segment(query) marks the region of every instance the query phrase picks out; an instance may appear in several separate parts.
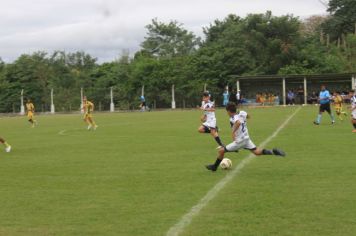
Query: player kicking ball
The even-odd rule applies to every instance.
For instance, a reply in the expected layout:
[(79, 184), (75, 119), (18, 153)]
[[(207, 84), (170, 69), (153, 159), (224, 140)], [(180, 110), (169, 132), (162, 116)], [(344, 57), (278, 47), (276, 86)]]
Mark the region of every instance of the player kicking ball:
[(207, 170), (216, 171), (220, 164), (223, 159), (226, 152), (235, 152), (241, 149), (245, 149), (249, 150), (256, 155), (270, 155), (285, 156), (285, 153), (281, 150), (275, 148), (271, 150), (257, 148), (255, 144), (252, 141), (249, 136), (247, 125), (247, 121), (248, 115), (245, 111), (239, 111), (237, 114), (237, 108), (235, 103), (228, 103), (226, 108), (227, 113), (230, 118), (230, 122), (232, 129), (232, 136), (233, 142), (229, 144), (225, 147), (220, 148), (218, 152), (218, 156), (214, 164), (208, 165), (206, 166)]
[(215, 108), (214, 103), (210, 101), (210, 95), (208, 92), (204, 92), (202, 100), (203, 100), (202, 105), (200, 109), (204, 111), (204, 115), (200, 118), (203, 123), (198, 129), (199, 134), (200, 133), (210, 133), (218, 144), (219, 146), (218, 148), (225, 146), (222, 143), (218, 134), (216, 122), (215, 112)]

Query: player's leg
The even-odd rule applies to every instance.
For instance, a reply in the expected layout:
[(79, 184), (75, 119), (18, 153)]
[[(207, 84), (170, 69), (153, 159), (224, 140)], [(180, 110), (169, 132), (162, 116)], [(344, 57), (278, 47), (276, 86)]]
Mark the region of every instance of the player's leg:
[(336, 123), (335, 122), (335, 118), (332, 111), (330, 107), (330, 103), (329, 105), (328, 103), (325, 109), (328, 113), (329, 114), (332, 121), (332, 124)]
[(218, 151), (218, 157), (217, 157), (215, 162), (216, 163), (209, 165), (206, 166), (207, 169), (212, 171), (216, 171), (224, 157), (225, 152), (225, 148), (223, 147), (221, 147)]
[(352, 132), (356, 133), (356, 115), (351, 118), (351, 122), (353, 126), (353, 128), (354, 128)]
[(216, 129), (217, 128), (210, 128), (211, 135), (212, 135), (217, 143), (218, 143), (219, 147), (223, 147), (224, 146), (220, 138)]
[(246, 142), (245, 149), (251, 150), (250, 151), (253, 153), (258, 156), (261, 155), (270, 155), (285, 156), (285, 152), (279, 149), (275, 148), (272, 149), (272, 150), (257, 148), (255, 144), (250, 140), (249, 140)]
[(220, 164), (223, 159), (226, 152), (236, 152), (243, 147), (244, 143), (238, 143), (234, 142), (229, 144), (225, 147), (223, 147), (219, 148), (218, 152), (218, 156), (214, 164), (208, 165), (206, 167), (207, 169), (212, 171), (216, 171)]
[(11, 150), (11, 145), (9, 145), (6, 141), (5, 139), (4, 141), (4, 139), (0, 137), (0, 143), (1, 143), (5, 146), (5, 150), (6, 152), (10, 152)]
[(347, 116), (347, 111), (346, 113), (343, 109), (343, 106), (341, 106), (340, 109), (340, 113), (344, 115), (345, 116)]
[(319, 112), (317, 117), (315, 121), (314, 120), (314, 124), (319, 125), (321, 121), (322, 114), (324, 111), (324, 105), (322, 104), (320, 104), (319, 108)]
[(336, 114), (340, 121), (341, 120), (342, 121), (343, 120), (341, 116), (341, 112), (339, 107), (335, 107), (335, 112)]
[(203, 125), (202, 125), (198, 128), (198, 132), (201, 133), (210, 133), (211, 132), (209, 128), (207, 126)]
[(98, 127), (92, 117), (93, 116), (89, 116), (88, 119), (90, 123), (94, 129), (94, 130)]
[(88, 126), (87, 129), (90, 130), (92, 126), (90, 121), (89, 118), (88, 114), (85, 114), (84, 119), (83, 118), (84, 122), (86, 122)]

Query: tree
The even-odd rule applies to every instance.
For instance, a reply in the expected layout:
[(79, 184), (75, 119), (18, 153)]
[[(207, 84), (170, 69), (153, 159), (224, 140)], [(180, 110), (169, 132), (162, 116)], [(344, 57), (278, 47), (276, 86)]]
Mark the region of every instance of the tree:
[(200, 39), (195, 36), (192, 32), (188, 32), (186, 29), (182, 28), (182, 24), (180, 24), (176, 21), (171, 21), (167, 24), (160, 22), (156, 19), (153, 19), (151, 24), (147, 25), (148, 34), (145, 38), (144, 42), (141, 44), (143, 53), (157, 57), (166, 57), (171, 58), (177, 56), (181, 56), (190, 54), (196, 50), (199, 44)]
[(356, 1), (352, 0), (329, 0), (329, 6), (328, 11), (331, 15), (331, 18), (326, 21), (323, 25), (323, 28), (326, 33), (330, 34), (331, 40), (335, 40), (349, 33), (355, 33), (356, 13)]

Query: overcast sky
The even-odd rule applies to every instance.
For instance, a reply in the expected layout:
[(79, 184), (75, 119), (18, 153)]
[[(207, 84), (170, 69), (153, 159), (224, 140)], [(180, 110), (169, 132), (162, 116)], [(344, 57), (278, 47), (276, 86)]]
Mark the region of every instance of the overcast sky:
[(183, 23), (184, 27), (202, 37), (202, 28), (217, 19), (222, 19), (231, 13), (244, 17), (249, 13), (265, 13), (268, 9), (276, 16), (291, 14), (302, 18), (318, 14), (326, 14), (326, 8), (317, 0), (0, 0), (0, 57), (7, 62), (11, 62), (23, 53), (29, 53), (40, 50), (51, 52), (58, 50), (73, 51), (82, 50), (98, 58), (99, 62), (110, 61), (118, 57), (123, 50), (129, 50), (131, 54), (139, 49), (146, 33), (145, 25), (149, 24), (153, 18), (166, 22), (173, 20)]

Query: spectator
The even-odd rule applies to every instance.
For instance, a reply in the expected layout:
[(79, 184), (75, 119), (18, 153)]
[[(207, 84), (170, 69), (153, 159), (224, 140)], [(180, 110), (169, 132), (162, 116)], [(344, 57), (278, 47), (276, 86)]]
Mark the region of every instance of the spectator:
[(304, 102), (304, 90), (302, 86), (299, 86), (298, 90), (297, 91), (297, 103), (299, 104), (303, 104)]
[(226, 89), (223, 94), (223, 105), (224, 107), (228, 104), (229, 100), (229, 93), (228, 89)]
[(293, 91), (291, 90), (289, 90), (287, 96), (287, 105), (294, 105), (295, 103), (295, 95)]

